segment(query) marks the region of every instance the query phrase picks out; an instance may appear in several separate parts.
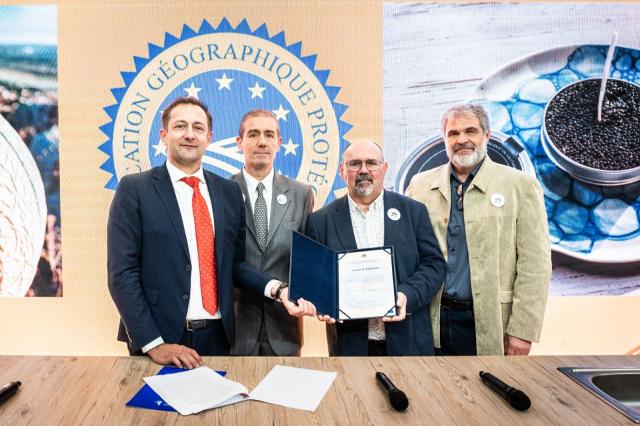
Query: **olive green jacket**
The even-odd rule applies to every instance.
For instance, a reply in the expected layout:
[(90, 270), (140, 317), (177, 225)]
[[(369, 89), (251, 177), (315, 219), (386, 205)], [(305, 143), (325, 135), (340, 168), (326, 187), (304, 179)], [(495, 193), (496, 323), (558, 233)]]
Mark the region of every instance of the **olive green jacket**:
[[(469, 258), (469, 263), (478, 355), (504, 355), (504, 338), (506, 334), (537, 343), (541, 331), (551, 273), (551, 259), (547, 219), (541, 187), (536, 180), (517, 170), (494, 163), (487, 156), (464, 195), (464, 219)], [(428, 209), (433, 228), (444, 256), (447, 257), (447, 229), (451, 206), (450, 163), (432, 170), (416, 174), (405, 194), (424, 203)], [(440, 304), (442, 287), (430, 305), (435, 346), (440, 348)]]

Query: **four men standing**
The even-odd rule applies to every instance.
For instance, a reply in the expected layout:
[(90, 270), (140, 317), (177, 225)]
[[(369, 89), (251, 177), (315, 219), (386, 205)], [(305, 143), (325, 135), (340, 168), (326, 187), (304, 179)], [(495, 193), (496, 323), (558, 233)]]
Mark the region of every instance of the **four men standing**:
[[(302, 315), (317, 315), (313, 304), (300, 298), (295, 304), (288, 299), (287, 284), (292, 231), (300, 231), (332, 249), (343, 250), (393, 245), (398, 293), (396, 317), (339, 322), (319, 314), (326, 325), (331, 355), (421, 355), (440, 354), (528, 354), (532, 342), (539, 338), (550, 275), (550, 255), (545, 211), (539, 183), (519, 172), (493, 163), (486, 155), (489, 132), (488, 117), (481, 107), (466, 105), (447, 110), (442, 125), (450, 164), (415, 176), (406, 194), (418, 201), (382, 189), (387, 166), (381, 147), (370, 141), (353, 142), (344, 152), (339, 171), (350, 192), (312, 215), (313, 195), (311, 188), (274, 172), (273, 163), (282, 141), (276, 116), (265, 110), (252, 110), (242, 118), (237, 144), (246, 159), (244, 169), (228, 181), (202, 169), (202, 158), (211, 139), (212, 118), (204, 105), (195, 98), (178, 98), (163, 111), (160, 136), (168, 151), (166, 164), (138, 174), (126, 176), (120, 182), (110, 210), (108, 229), (109, 290), (122, 318), (118, 339), (126, 341), (131, 354), (147, 354), (158, 363), (190, 368), (200, 365), (202, 355), (299, 355), (302, 342)], [(234, 311), (234, 286), (237, 290)]]

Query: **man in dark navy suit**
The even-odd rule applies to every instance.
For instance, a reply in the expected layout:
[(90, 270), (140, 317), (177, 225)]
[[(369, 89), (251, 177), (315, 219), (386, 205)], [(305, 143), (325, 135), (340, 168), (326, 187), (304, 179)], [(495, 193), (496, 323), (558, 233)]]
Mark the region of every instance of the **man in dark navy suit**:
[(434, 349), (429, 310), (429, 305), (444, 278), (446, 265), (433, 231), (425, 205), (398, 194), (382, 190), (384, 177), (388, 167), (384, 160), (381, 148), (372, 141), (360, 141), (352, 144), (345, 150), (340, 167), (340, 173), (349, 190), (348, 194), (309, 216), (306, 228), (307, 235), (319, 242), (335, 250), (344, 250), (390, 246), (394, 247), (397, 288), (397, 315), (393, 317), (375, 318), (367, 320), (352, 320), (339, 323), (325, 315), (319, 315), (319, 319), (327, 322), (327, 334), (330, 354), (339, 356), (424, 355), (434, 355)]
[(282, 288), (268, 276), (253, 269), (245, 263), (245, 222), (243, 198), (238, 184), (202, 169), (202, 158), (212, 138), (212, 117), (205, 106), (197, 98), (177, 98), (163, 112), (160, 136), (167, 150), (167, 163), (142, 173), (125, 176), (120, 182), (110, 209), (108, 227), (108, 272), (109, 290), (121, 317), (118, 339), (127, 342), (130, 354), (140, 355), (145, 353), (160, 364), (173, 363), (179, 367), (194, 368), (202, 364), (200, 355), (228, 355), (235, 338), (234, 285), (254, 294), (274, 297), (276, 293), (291, 315), (298, 316), (316, 314), (313, 305), (300, 299), (297, 306), (288, 300), (286, 288)]

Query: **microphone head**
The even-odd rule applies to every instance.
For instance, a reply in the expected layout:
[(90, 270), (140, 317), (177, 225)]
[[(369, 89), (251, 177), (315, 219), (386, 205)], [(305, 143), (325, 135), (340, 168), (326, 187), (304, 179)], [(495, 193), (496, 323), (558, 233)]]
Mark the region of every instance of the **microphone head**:
[(404, 392), (396, 389), (389, 392), (389, 400), (393, 408), (397, 411), (402, 411), (406, 410), (409, 404), (408, 398), (406, 396)]
[(525, 411), (530, 408), (531, 404), (529, 397), (523, 392), (517, 389), (512, 388), (507, 392), (506, 399), (508, 403), (514, 408), (519, 411)]

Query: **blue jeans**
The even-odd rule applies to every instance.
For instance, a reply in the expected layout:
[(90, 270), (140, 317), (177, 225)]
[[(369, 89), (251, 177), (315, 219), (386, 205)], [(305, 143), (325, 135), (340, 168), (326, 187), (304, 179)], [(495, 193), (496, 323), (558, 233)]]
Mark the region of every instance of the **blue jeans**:
[(440, 348), (435, 349), (436, 355), (442, 356), (459, 355), (477, 355), (476, 343), (475, 322), (473, 311), (472, 309), (466, 310), (456, 310), (445, 307), (441, 307), (440, 318)]

